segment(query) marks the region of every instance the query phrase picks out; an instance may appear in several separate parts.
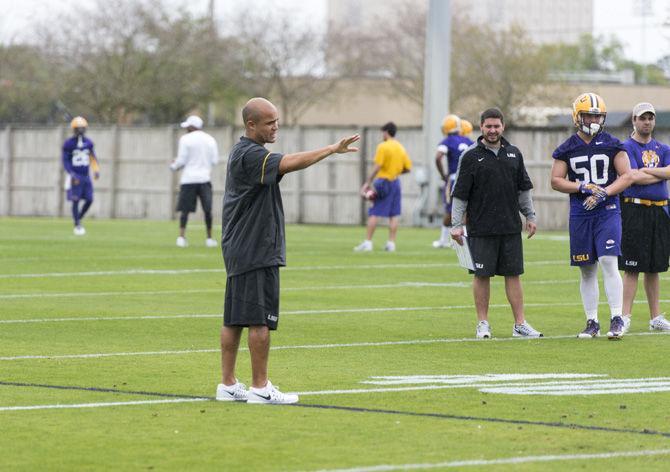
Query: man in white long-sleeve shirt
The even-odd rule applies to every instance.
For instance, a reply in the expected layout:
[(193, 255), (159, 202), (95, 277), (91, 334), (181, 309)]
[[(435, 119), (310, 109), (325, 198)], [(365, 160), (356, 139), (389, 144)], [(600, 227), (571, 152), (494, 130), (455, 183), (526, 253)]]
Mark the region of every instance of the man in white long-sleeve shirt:
[(207, 234), (207, 238), (205, 243), (207, 247), (216, 247), (217, 243), (212, 237), (212, 197), (211, 174), (212, 167), (217, 164), (219, 159), (217, 143), (214, 138), (202, 130), (203, 120), (195, 115), (191, 115), (185, 121), (181, 123), (181, 127), (187, 129), (187, 133), (179, 139), (177, 158), (170, 165), (171, 170), (183, 169), (180, 181), (180, 192), (176, 210), (181, 213), (179, 234), (176, 243), (179, 248), (188, 246), (185, 234), (189, 213), (196, 211), (197, 198), (199, 197), (204, 214)]

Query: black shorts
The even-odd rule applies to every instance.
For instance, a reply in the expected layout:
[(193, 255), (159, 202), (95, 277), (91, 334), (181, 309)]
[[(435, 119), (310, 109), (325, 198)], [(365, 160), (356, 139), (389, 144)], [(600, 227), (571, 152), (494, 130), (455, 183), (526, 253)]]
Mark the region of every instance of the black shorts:
[(524, 270), (523, 265), (523, 253), (522, 242), (520, 233), (517, 234), (477, 237), (469, 237), (468, 240), (473, 262), (475, 266), (475, 271), (469, 271), (477, 276), (489, 277), (494, 275), (509, 276), (514, 276), (523, 274)]
[(271, 330), (276, 330), (278, 325), (279, 307), (279, 266), (273, 266), (250, 271), (239, 275), (227, 277), (224, 312), (224, 326), (234, 327), (266, 326)]
[(195, 212), (196, 208), (197, 198), (200, 198), (201, 205), (205, 213), (211, 213), (212, 209), (212, 187), (210, 182), (205, 183), (183, 184), (180, 187), (178, 202), (176, 210), (179, 212)]
[(621, 255), (619, 259), (619, 269), (628, 272), (656, 273), (668, 271), (670, 252), (670, 218), (663, 207), (641, 205), (630, 202), (623, 202), (621, 211), (622, 223), (622, 238)]

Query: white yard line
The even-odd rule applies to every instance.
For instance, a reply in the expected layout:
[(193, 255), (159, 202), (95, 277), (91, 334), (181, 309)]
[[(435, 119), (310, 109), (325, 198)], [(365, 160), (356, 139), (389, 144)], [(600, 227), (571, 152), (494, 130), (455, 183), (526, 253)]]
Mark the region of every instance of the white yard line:
[[(42, 292), (10, 293), (0, 294), (0, 299), (48, 298), (52, 298), (114, 296), (158, 295), (156, 294), (177, 295), (187, 293), (209, 293), (214, 292), (223, 294), (224, 288), (206, 289), (165, 290), (159, 291), (137, 291), (75, 292), (62, 292), (46, 293)], [(418, 282), (406, 281), (390, 284), (372, 284), (366, 285), (362, 284), (342, 285), (313, 286), (291, 287), (281, 288), (282, 292), (293, 292), (323, 290), (357, 290), (403, 288), (457, 288), (470, 289), (471, 281), (457, 282)], [(577, 285), (579, 281), (571, 279), (567, 280), (541, 280), (524, 282), (524, 285), (555, 285), (562, 284)], [(493, 285), (503, 284), (503, 281), (494, 281)]]
[[(106, 316), (91, 316), (51, 318), (33, 318), (0, 320), (0, 324), (25, 324), (40, 323), (110, 321), (149, 320), (178, 319), (218, 318), (222, 317), (222, 312), (213, 314), (192, 314), (150, 315)], [(463, 305), (426, 306), (410, 307), (363, 307), (336, 309), (281, 311), (281, 315), (311, 315), (334, 314), (379, 313), (424, 311), (439, 311), (473, 309), (473, 304)], [(570, 306), (581, 306), (581, 302), (573, 302), (549, 303), (526, 303), (525, 307)], [(491, 304), (489, 308), (507, 308), (509, 304)], [(636, 300), (635, 304), (647, 304), (646, 300)], [(150, 293), (155, 294), (164, 292), (132, 292), (136, 293)], [(659, 301), (665, 303), (670, 302), (667, 298)], [(198, 293), (202, 292), (200, 289), (188, 292)], [(598, 304), (605, 306), (607, 303), (603, 301)]]
[(141, 405), (154, 404), (178, 403), (211, 401), (207, 398), (177, 398), (175, 399), (152, 400), (138, 401), (116, 402), (80, 403), (81, 404), (53, 404), (41, 405), (19, 406), (10, 406), (0, 407), (0, 412), (5, 411), (20, 411), (33, 410), (56, 409), (69, 409), (92, 408)]
[(525, 456), (486, 460), (482, 459), (453, 461), (436, 463), (400, 464), (394, 465), (387, 464), (372, 466), (364, 466), (342, 469), (322, 469), (317, 472), (385, 472), (403, 470), (409, 470), (443, 468), (450, 468), (474, 466), (490, 466), (510, 464), (536, 463), (578, 460), (588, 461), (595, 460), (634, 457), (647, 457), (663, 455), (670, 455), (670, 449), (658, 449), (656, 450), (626, 451), (584, 454), (565, 454), (559, 455)]
[[(582, 380), (560, 381), (554, 382), (546, 381), (526, 382), (502, 382), (496, 379), (488, 380), (481, 379), (470, 382), (446, 384), (435, 382), (430, 385), (421, 385), (348, 389), (315, 391), (293, 392), (301, 396), (312, 396), (381, 393), (412, 391), (474, 388), (487, 393), (522, 394), (526, 390), (528, 395), (574, 396), (579, 395), (610, 394), (639, 393), (666, 391), (670, 390), (670, 378), (658, 378), (615, 379), (611, 378), (587, 381)], [(363, 384), (371, 384), (364, 381)]]
[[(271, 346), (270, 350), (339, 349), (337, 348), (375, 347), (401, 345), (408, 345), (464, 343), (471, 343), (524, 342), (529, 340), (524, 338), (512, 337), (510, 338), (497, 338), (486, 340), (472, 338), (450, 339), (433, 339), (377, 342), (337, 343), (330, 344)], [(129, 352), (92, 353), (80, 354), (27, 355), (0, 357), (0, 361), (10, 361), (42, 359), (56, 360), (61, 359), (84, 359), (114, 357), (141, 356), (184, 355), (199, 353), (218, 353), (219, 349), (199, 349)], [(574, 339), (576, 335), (566, 335), (562, 336), (548, 336), (536, 341), (556, 339)], [(625, 337), (641, 336), (668, 335), (664, 333), (628, 333)], [(247, 348), (240, 348), (240, 350), (247, 350)]]
[[(42, 278), (59, 277), (119, 276), (134, 275), (177, 275), (199, 273), (226, 273), (225, 269), (221, 268), (215, 268), (207, 269), (203, 268), (185, 269), (140, 269), (97, 271), (73, 272), (22, 273), (14, 274), (0, 274), (0, 279)], [(458, 262), (421, 264), (411, 263), (383, 264), (362, 264), (319, 266), (290, 266), (280, 269), (283, 271), (314, 271), (337, 270), (393, 269), (398, 268), (436, 268), (459, 267)], [(546, 265), (561, 264), (565, 260), (553, 260), (551, 261), (542, 261), (526, 262), (525, 264), (530, 266), (537, 265)]]

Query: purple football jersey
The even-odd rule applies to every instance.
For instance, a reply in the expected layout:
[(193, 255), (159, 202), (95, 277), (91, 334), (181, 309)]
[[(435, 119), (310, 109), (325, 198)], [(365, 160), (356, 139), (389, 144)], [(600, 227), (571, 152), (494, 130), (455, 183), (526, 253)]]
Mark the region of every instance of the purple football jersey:
[[(578, 134), (574, 134), (557, 148), (553, 154), (553, 158), (566, 162), (568, 169), (567, 179), (574, 182), (597, 184), (602, 187), (606, 187), (615, 181), (618, 175), (614, 166), (614, 158), (621, 151), (625, 151), (623, 144), (616, 138), (605, 132), (599, 132), (588, 144), (581, 139)], [(570, 217), (595, 217), (600, 215), (604, 212), (619, 211), (619, 196), (609, 196), (606, 201), (593, 210), (585, 210), (582, 204), (587, 195), (573, 192), (570, 196)]]
[(94, 145), (92, 141), (84, 136), (73, 136), (66, 140), (63, 146), (62, 160), (64, 168), (68, 174), (79, 179), (89, 179), (89, 173), (90, 161), (92, 154), (94, 157)]
[[(623, 143), (628, 154), (632, 169), (653, 168), (665, 167), (670, 165), (670, 147), (653, 139), (647, 144), (642, 143), (630, 138)], [(634, 184), (623, 192), (624, 197), (628, 197), (652, 200), (657, 201), (668, 199), (668, 189), (666, 180), (663, 180), (659, 182), (647, 185), (640, 185)]]
[(455, 134), (450, 134), (439, 143), (437, 150), (446, 155), (447, 159), (448, 174), (454, 174), (457, 172), (459, 159), (462, 153), (474, 143), (469, 138)]

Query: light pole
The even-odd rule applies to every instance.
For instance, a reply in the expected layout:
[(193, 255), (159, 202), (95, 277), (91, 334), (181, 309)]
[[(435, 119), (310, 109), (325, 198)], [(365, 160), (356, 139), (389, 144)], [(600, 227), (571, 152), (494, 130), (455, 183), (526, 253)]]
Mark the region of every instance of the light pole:
[(424, 64), (424, 90), (423, 111), (424, 159), (427, 192), (420, 208), (420, 218), (414, 217), (423, 225), (430, 224), (437, 201), (437, 189), (440, 184), (439, 177), (435, 171), (434, 160), (435, 150), (442, 136), (440, 126), (442, 119), (449, 111), (450, 79), (451, 36), (451, 17), (450, 0), (429, 0), (426, 22), (426, 44)]

